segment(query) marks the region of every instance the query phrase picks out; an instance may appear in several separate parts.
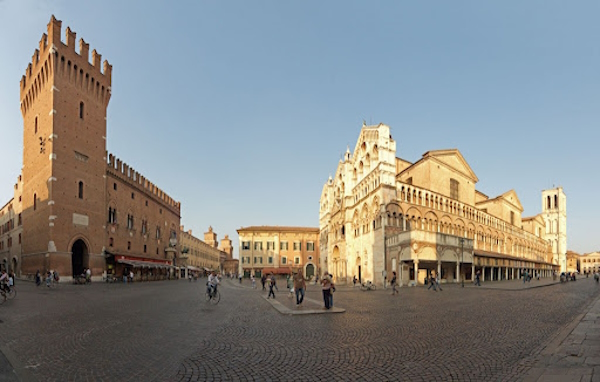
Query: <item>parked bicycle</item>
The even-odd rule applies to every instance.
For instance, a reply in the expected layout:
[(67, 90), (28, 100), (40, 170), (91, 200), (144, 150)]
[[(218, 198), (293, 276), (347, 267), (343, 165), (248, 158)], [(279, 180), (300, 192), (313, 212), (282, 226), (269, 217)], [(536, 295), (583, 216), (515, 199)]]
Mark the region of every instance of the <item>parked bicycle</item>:
[(374, 284), (370, 281), (366, 281), (361, 284), (360, 289), (363, 291), (376, 290), (376, 285)]

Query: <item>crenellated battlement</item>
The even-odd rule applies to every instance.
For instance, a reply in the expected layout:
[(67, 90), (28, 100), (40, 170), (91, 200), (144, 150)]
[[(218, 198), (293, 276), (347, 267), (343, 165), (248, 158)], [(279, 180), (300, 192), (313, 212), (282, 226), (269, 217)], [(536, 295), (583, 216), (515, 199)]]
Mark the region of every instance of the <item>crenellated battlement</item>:
[(89, 44), (82, 39), (79, 40), (79, 52), (76, 52), (76, 33), (67, 27), (65, 31), (65, 38), (64, 43), (61, 39), (62, 22), (52, 15), (47, 27), (47, 33), (42, 34), (39, 44), (32, 57), (20, 82), (21, 108), (24, 115), (38, 95), (49, 84), (54, 85), (53, 77), (61, 77), (81, 89), (107, 106), (110, 98), (112, 77), (112, 67), (106, 59), (102, 65), (102, 55), (93, 49), (90, 61), (89, 52)]
[(157, 199), (163, 204), (172, 208), (179, 214), (181, 207), (181, 203), (176, 201), (155, 185), (128, 165), (116, 157), (112, 154), (108, 154), (107, 169), (109, 173), (136, 188)]

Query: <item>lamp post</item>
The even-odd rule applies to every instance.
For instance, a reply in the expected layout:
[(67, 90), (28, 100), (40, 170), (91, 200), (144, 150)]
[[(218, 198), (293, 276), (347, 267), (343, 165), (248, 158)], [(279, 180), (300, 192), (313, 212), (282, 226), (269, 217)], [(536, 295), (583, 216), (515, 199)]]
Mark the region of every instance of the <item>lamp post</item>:
[[(461, 272), (463, 267), (464, 261), (464, 238), (460, 237), (462, 238), (459, 238), (459, 241), (461, 245), (461, 266), (459, 272), (459, 276), (460, 274), (460, 270)], [(463, 287), (464, 289), (464, 276), (461, 275), (462, 288)]]

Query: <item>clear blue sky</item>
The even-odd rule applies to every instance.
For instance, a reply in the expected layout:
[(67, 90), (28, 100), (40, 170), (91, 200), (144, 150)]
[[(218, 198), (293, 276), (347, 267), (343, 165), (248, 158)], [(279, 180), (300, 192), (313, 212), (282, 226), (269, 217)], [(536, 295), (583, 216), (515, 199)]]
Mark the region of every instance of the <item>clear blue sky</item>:
[(600, 2), (596, 1), (294, 1), (64, 1), (0, 0), (0, 127), (2, 162), (0, 173), (0, 205), (9, 200), (22, 164), (22, 121), (19, 109), (19, 81), (52, 14), (75, 32), (113, 64), (112, 98), (108, 110), (108, 149), (182, 203), (181, 223), (200, 237), (211, 225), (221, 238), (229, 233), (238, 254), (237, 228), (252, 225), (290, 225), (318, 227), (319, 199), (322, 187), (348, 145), (353, 149), (363, 122), (389, 124), (398, 147), (397, 156), (413, 162), (428, 150), (458, 148), (479, 178), (478, 189), (492, 198), (514, 188), (525, 209), (523, 217), (541, 213), (541, 190), (561, 185), (566, 192), (568, 211), (568, 249), (583, 253), (600, 250), (596, 225), (600, 215), (598, 163), (600, 108)]

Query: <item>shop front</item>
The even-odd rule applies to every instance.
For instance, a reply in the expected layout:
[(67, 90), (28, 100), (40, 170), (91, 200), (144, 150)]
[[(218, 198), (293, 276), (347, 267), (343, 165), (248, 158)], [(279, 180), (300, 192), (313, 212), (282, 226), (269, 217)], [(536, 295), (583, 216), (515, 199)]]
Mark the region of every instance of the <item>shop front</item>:
[(124, 280), (133, 271), (133, 280), (129, 281), (154, 281), (165, 280), (173, 278), (175, 267), (170, 264), (170, 261), (166, 260), (160, 260), (125, 256), (121, 255), (114, 255), (114, 261), (112, 269), (108, 269), (112, 271), (113, 277)]

